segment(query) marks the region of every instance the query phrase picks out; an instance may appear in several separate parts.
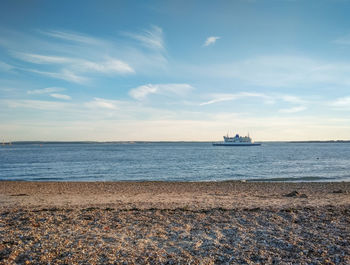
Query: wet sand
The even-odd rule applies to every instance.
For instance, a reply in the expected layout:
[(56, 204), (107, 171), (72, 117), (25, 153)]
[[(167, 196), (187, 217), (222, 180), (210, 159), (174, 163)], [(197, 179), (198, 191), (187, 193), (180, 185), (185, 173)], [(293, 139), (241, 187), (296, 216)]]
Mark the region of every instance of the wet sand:
[(220, 264), (350, 264), (350, 183), (270, 183), (216, 182), (187, 183), (179, 182), (11, 182), (0, 182), (0, 264), (117, 264)]

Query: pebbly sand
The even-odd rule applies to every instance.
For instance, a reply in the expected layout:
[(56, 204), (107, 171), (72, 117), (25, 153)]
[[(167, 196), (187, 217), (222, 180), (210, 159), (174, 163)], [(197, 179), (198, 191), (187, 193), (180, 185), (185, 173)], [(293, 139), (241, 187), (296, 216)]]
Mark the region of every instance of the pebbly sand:
[(2, 181), (0, 185), (0, 264), (258, 264), (350, 264), (350, 183), (282, 183), (206, 182), (194, 183), (172, 182), (12, 182)]

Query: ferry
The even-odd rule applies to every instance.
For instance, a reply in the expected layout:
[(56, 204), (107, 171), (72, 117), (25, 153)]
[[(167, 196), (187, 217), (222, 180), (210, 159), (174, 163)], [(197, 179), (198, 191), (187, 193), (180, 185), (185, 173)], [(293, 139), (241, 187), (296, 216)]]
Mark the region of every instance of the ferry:
[(253, 142), (250, 136), (243, 136), (243, 137), (238, 134), (237, 134), (233, 137), (229, 137), (228, 133), (226, 136), (223, 136), (224, 140), (223, 142), (216, 142), (212, 144), (215, 146), (259, 146), (262, 144)]

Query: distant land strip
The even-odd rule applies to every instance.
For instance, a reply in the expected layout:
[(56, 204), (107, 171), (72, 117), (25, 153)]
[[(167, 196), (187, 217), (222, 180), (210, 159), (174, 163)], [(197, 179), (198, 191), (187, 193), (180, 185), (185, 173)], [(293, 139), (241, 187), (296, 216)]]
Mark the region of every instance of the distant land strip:
[[(2, 142), (2, 145), (21, 144), (134, 144), (157, 143), (208, 143), (217, 142), (215, 141), (135, 141), (129, 140), (131, 141), (20, 141), (6, 142)], [(303, 141), (257, 141), (255, 142), (262, 143), (350, 143), (350, 140), (307, 140)]]

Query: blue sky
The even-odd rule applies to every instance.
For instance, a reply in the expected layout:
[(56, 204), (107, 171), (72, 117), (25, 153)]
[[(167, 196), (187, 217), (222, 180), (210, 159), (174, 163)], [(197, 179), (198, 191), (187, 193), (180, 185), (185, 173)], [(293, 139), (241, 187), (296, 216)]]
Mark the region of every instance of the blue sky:
[(64, 141), (83, 140), (111, 141), (126, 140), (219, 140), (226, 132), (245, 134), (249, 132), (255, 140), (311, 140), (350, 139), (350, 1), (342, 0), (291, 1), (286, 0), (188, 1), (23, 1), (12, 0), (0, 2), (0, 137), (5, 141), (28, 140), (60, 140)]

